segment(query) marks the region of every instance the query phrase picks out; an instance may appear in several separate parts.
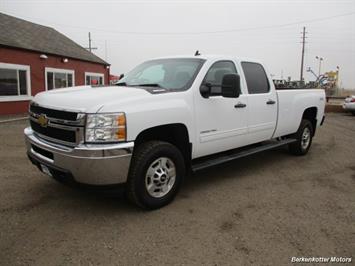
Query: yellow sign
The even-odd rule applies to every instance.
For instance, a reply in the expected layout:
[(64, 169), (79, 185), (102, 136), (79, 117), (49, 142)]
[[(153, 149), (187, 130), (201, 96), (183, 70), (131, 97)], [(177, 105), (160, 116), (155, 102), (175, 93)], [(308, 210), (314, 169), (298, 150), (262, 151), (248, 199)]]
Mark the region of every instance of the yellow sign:
[(328, 71), (330, 72), (326, 72), (326, 75), (331, 78), (335, 79), (337, 75), (337, 72), (333, 71)]

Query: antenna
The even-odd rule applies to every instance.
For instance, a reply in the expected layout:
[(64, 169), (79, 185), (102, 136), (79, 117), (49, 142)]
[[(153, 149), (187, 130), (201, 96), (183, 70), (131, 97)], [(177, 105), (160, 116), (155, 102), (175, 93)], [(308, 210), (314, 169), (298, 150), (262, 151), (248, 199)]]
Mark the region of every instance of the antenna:
[(199, 51), (200, 50), (196, 50), (195, 54), (194, 55), (194, 56), (198, 56), (201, 55)]

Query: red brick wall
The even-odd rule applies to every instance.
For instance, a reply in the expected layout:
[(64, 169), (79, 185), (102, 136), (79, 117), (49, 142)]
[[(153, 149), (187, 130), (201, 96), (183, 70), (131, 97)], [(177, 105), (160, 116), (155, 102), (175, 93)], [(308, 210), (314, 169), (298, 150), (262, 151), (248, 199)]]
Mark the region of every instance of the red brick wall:
[[(40, 56), (42, 53), (33, 52), (24, 50), (0, 47), (0, 63), (8, 63), (13, 64), (28, 65), (30, 66), (31, 86), (31, 92), (32, 96), (36, 95), (37, 93), (45, 90), (45, 68), (48, 67), (63, 69), (70, 69), (75, 71), (75, 85), (77, 86), (85, 84), (85, 72), (103, 73), (105, 84), (109, 84), (109, 70), (104, 65), (87, 62), (69, 58), (67, 63), (63, 63), (62, 60), (65, 57), (46, 54), (49, 59), (41, 59)], [(28, 101), (14, 101), (12, 102), (0, 102), (0, 114), (18, 114), (27, 112), (28, 106)]]

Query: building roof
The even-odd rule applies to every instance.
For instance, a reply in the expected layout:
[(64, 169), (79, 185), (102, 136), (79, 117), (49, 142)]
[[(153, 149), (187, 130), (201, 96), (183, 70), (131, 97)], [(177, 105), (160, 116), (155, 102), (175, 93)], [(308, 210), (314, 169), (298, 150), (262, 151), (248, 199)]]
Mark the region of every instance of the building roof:
[(45, 53), (92, 62), (107, 65), (109, 64), (84, 48), (53, 28), (37, 24), (11, 16), (1, 13), (0, 14), (0, 45)]

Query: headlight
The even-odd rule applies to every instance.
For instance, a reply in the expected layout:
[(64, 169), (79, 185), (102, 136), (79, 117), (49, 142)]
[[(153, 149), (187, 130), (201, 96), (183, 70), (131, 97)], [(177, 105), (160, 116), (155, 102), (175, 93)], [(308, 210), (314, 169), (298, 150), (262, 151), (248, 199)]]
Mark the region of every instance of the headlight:
[(85, 132), (85, 142), (113, 142), (126, 141), (126, 119), (124, 113), (109, 113), (105, 114), (88, 114), (87, 116)]

